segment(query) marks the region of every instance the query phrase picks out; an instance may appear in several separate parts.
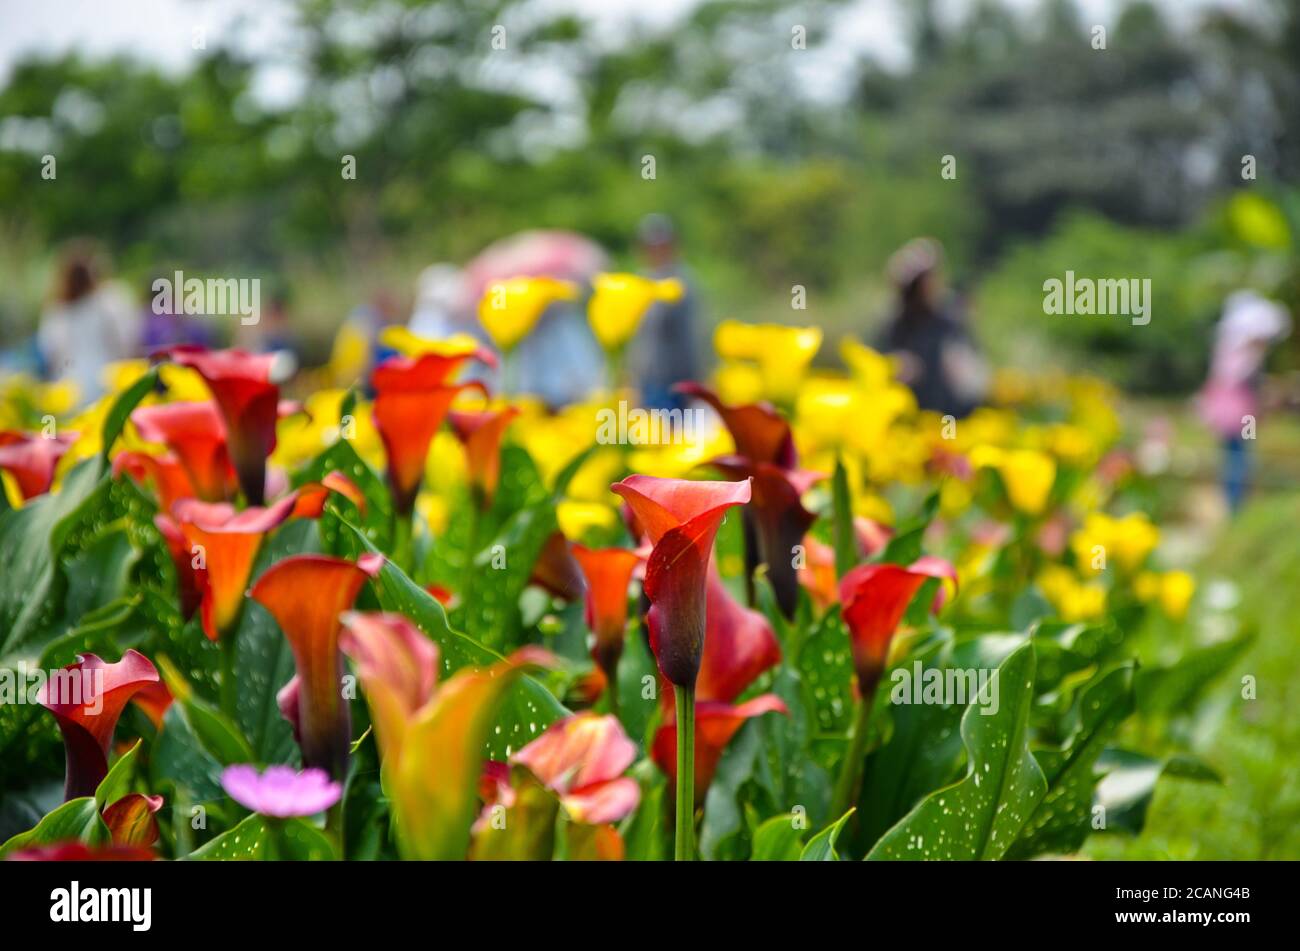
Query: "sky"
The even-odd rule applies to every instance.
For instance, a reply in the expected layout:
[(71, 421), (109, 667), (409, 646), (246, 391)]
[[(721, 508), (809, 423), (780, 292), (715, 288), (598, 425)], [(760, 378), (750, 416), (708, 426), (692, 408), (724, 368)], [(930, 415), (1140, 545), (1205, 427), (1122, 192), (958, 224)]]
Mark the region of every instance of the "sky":
[[(287, 103), (296, 95), (297, 81), (284, 53), (291, 47), (292, 28), (285, 4), (271, 0), (0, 0), (0, 84), (18, 59), (33, 52), (56, 53), (72, 50), (99, 57), (127, 51), (168, 71), (182, 71), (196, 58), (195, 39), (226, 38), (232, 34), (241, 48), (266, 58), (256, 92), (268, 104)], [(886, 65), (899, 65), (905, 56), (901, 5), (908, 0), (857, 0), (838, 15), (833, 32), (839, 40), (819, 63), (820, 74), (809, 75), (808, 82), (833, 86), (836, 73), (846, 72), (860, 54), (869, 52)], [(538, 0), (547, 6), (579, 12), (594, 23), (598, 32), (614, 41), (631, 26), (667, 27), (691, 8), (697, 0)], [(1190, 21), (1203, 9), (1217, 7), (1244, 10), (1261, 5), (1262, 0), (1156, 0), (1175, 20)], [(1075, 0), (1085, 21), (1109, 22), (1122, 4), (1121, 0)], [(941, 0), (941, 13), (956, 17), (971, 0)], [(1004, 0), (1010, 6), (1030, 14), (1041, 0)]]

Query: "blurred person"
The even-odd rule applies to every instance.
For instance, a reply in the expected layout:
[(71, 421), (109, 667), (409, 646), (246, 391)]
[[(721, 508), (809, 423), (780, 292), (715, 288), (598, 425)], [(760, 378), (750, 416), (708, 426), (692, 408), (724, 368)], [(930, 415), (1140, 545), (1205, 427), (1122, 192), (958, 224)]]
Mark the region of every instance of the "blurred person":
[(213, 322), (204, 315), (187, 315), (179, 301), (173, 299), (168, 307), (163, 306), (156, 291), (158, 280), (170, 280), (173, 272), (166, 272), (157, 279), (151, 279), (146, 288), (145, 305), (141, 312), (141, 337), (139, 345), (139, 353), (146, 356), (158, 350), (175, 345), (197, 345), (213, 348), (219, 345)]
[(648, 310), (630, 346), (629, 363), (632, 377), (640, 392), (641, 401), (647, 409), (670, 409), (683, 407), (686, 400), (671, 390), (676, 383), (699, 379), (702, 370), (697, 336), (699, 332), (698, 297), (694, 282), (681, 259), (677, 234), (673, 222), (666, 215), (655, 213), (643, 217), (637, 232), (639, 251), (649, 276), (655, 279), (675, 278), (682, 284), (682, 296), (674, 302), (657, 302)]
[(279, 358), (276, 373), (280, 379), (286, 379), (294, 374), (302, 364), (302, 348), (300, 336), (293, 326), (290, 316), (291, 295), (287, 284), (278, 278), (268, 282), (272, 286), (266, 305), (262, 307), (257, 322), (248, 324), (240, 322), (234, 331), (234, 345), (251, 352), (276, 354)]
[(102, 373), (109, 364), (135, 356), (139, 342), (139, 325), (129, 296), (121, 286), (102, 279), (100, 264), (87, 245), (75, 245), (65, 253), (57, 271), (50, 304), (41, 316), (36, 338), (45, 377), (53, 379), (66, 379), (74, 383), (82, 400), (96, 399), (103, 391)]
[(1251, 463), (1247, 442), (1253, 440), (1260, 407), (1259, 393), (1264, 362), (1270, 347), (1288, 336), (1292, 325), (1291, 316), (1283, 306), (1248, 290), (1240, 290), (1228, 296), (1216, 330), (1209, 373), (1205, 384), (1196, 399), (1202, 420), (1220, 437), (1224, 452), (1222, 485), (1230, 510), (1236, 512), (1243, 503), (1249, 487)]
[(431, 339), (444, 339), (460, 333), (475, 335), (485, 344), (490, 342), (474, 315), (474, 303), (470, 298), (464, 272), (450, 263), (441, 262), (427, 266), (417, 279), (415, 304), (409, 321), (409, 328), (416, 335)]
[(901, 247), (890, 259), (886, 270), (898, 294), (895, 312), (877, 341), (877, 350), (897, 358), (900, 380), (909, 386), (921, 408), (959, 417), (967, 416), (982, 400), (988, 383), (988, 370), (953, 301), (945, 297), (941, 276), (942, 246), (930, 238), (918, 238)]

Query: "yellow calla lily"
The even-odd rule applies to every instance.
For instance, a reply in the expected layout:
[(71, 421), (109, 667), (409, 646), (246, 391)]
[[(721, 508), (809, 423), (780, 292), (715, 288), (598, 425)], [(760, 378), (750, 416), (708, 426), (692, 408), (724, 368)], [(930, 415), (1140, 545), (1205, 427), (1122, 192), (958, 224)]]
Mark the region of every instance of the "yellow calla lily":
[(593, 281), (594, 292), (588, 304), (588, 318), (591, 329), (599, 344), (607, 351), (617, 351), (633, 337), (650, 306), (657, 302), (674, 302), (680, 300), (684, 292), (682, 283), (675, 279), (654, 280), (628, 273), (601, 273)]
[(971, 462), (975, 467), (992, 467), (999, 473), (1011, 504), (1020, 512), (1030, 515), (1042, 515), (1055, 480), (1056, 472), (1056, 462), (1051, 456), (1043, 452), (1027, 449), (1004, 450), (996, 447), (980, 446), (971, 452)]
[(763, 383), (764, 395), (769, 399), (783, 403), (794, 402), (809, 365), (821, 346), (824, 332), (818, 327), (800, 327), (775, 324), (750, 324), (727, 319), (718, 325), (714, 339), (716, 351), (723, 359), (752, 361), (757, 364)]
[(506, 280), (493, 282), (487, 287), (479, 304), (478, 313), (481, 323), (498, 348), (504, 353), (510, 352), (531, 331), (546, 309), (555, 301), (576, 299), (579, 290), (573, 283), (546, 277), (517, 277)]

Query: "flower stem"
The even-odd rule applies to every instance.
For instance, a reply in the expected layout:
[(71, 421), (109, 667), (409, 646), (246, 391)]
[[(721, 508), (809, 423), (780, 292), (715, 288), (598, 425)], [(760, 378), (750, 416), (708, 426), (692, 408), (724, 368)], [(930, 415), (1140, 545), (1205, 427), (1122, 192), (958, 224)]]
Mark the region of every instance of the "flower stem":
[(233, 725), (237, 723), (236, 710), (236, 685), (235, 681), (236, 649), (235, 631), (233, 628), (222, 633), (219, 640), (221, 655), (221, 673), (220, 696), (221, 710)]
[(693, 685), (689, 687), (675, 686), (677, 743), (676, 817), (675, 860), (680, 861), (692, 861), (694, 857), (695, 839), (694, 815), (695, 717), (695, 690)]
[(467, 610), (470, 602), (475, 570), (475, 559), (477, 552), (480, 516), (480, 505), (479, 494), (475, 490), (468, 517), (468, 532), (466, 546), (465, 559), (460, 593), (460, 603)]
[(861, 698), (856, 714), (845, 757), (835, 789), (832, 804), (832, 817), (836, 819), (846, 813), (855, 803), (864, 763), (866, 742), (875, 692), (874, 685), (871, 690)]
[(326, 825), (325, 830), (327, 835), (332, 841), (335, 847), (337, 859), (341, 861), (345, 859), (345, 846), (346, 836), (344, 806), (344, 797), (340, 797), (338, 801), (326, 812)]
[(401, 570), (411, 576), (413, 568), (413, 511), (403, 514), (395, 511), (393, 517), (393, 560)]

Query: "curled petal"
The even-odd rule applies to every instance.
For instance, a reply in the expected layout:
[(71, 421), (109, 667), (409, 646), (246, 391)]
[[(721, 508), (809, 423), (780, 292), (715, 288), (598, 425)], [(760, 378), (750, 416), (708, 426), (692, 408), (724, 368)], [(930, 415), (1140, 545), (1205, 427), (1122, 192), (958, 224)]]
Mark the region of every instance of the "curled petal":
[(579, 562), (575, 558), (563, 533), (556, 531), (549, 536), (543, 546), (530, 578), (530, 583), (539, 585), (555, 597), (572, 602), (583, 596), (587, 588)]
[(583, 787), (560, 797), (570, 821), (594, 825), (619, 822), (635, 809), (640, 800), (640, 788), (636, 780), (629, 777), (623, 777)]
[(939, 578), (942, 582), (935, 594), (931, 607), (931, 612), (938, 615), (949, 596), (955, 597), (958, 589), (958, 575), (955, 566), (945, 559), (931, 555), (926, 555), (919, 558), (909, 566), (909, 570), (930, 577)]
[(8, 431), (0, 433), (0, 468), (14, 477), (24, 501), (49, 492), (58, 463), (76, 438), (76, 434), (68, 433), (48, 437), (36, 434)]
[(298, 710), (300, 741), (304, 764), (325, 770), (337, 779), (343, 777), (351, 736), (350, 710), (341, 697), (342, 657), (339, 651), (340, 615), (349, 609), (364, 583), (378, 571), (380, 565), (368, 560), (356, 563), (324, 555), (297, 555), (281, 560), (263, 573), (249, 593), (273, 615), (291, 647), (300, 684)]
[(183, 498), (194, 497), (197, 493), (185, 469), (174, 455), (168, 454), (154, 456), (134, 451), (121, 451), (113, 458), (113, 474), (115, 478), (125, 474), (138, 482), (149, 481), (153, 484), (161, 511), (169, 512), (173, 504)]
[(338, 471), (330, 471), (318, 482), (306, 483), (297, 489), (293, 517), (319, 518), (323, 511), (325, 503), (332, 491), (352, 501), (364, 516), (367, 506), (365, 495), (354, 482)]
[(77, 662), (53, 674), (40, 689), (37, 701), (53, 713), (63, 735), (66, 755), (65, 799), (92, 795), (107, 773), (109, 749), (116, 724), (125, 705), (140, 689), (159, 680), (157, 670), (149, 660), (134, 650), (128, 650), (117, 663), (106, 663), (94, 654), (82, 655)]
[(190, 544), (180, 526), (170, 517), (160, 513), (154, 517), (154, 523), (166, 544), (177, 574), (178, 596), (182, 616), (187, 622), (199, 608), (203, 600), (206, 583), (206, 569), (195, 569)]
[(157, 730), (161, 729), (164, 717), (174, 698), (165, 683), (161, 679), (155, 683), (146, 684), (132, 696), (132, 703), (142, 710)]

